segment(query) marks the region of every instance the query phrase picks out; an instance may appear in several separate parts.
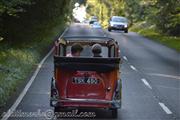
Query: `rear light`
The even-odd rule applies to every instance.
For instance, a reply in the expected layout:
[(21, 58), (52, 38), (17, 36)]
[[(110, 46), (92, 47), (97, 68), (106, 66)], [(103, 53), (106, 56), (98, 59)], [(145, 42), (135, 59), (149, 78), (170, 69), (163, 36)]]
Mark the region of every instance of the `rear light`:
[(56, 99), (59, 99), (59, 95), (57, 90), (56, 89), (52, 89), (51, 92), (52, 97)]
[(53, 89), (52, 92), (52, 94), (56, 96), (58, 94), (56, 89)]

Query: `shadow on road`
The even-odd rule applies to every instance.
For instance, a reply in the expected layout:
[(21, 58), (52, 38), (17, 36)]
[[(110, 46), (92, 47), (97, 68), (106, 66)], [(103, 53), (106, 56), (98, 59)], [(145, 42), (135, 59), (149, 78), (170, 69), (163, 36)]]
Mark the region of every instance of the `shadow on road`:
[(122, 33), (127, 34), (129, 33), (124, 33), (124, 31), (117, 30), (113, 30), (110, 32), (108, 33)]
[(64, 119), (68, 119), (66, 120), (71, 119), (109, 119), (107, 120), (112, 119), (112, 114), (111, 110), (105, 109), (62, 109), (64, 110), (59, 110), (59, 111), (55, 113), (55, 117), (57, 120)]

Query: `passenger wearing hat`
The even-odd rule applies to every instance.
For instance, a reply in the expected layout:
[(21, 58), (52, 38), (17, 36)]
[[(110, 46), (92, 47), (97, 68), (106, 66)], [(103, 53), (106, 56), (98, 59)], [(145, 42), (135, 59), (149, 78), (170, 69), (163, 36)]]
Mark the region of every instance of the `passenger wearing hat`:
[(102, 51), (101, 45), (99, 44), (94, 44), (92, 47), (93, 57), (103, 57), (100, 55)]

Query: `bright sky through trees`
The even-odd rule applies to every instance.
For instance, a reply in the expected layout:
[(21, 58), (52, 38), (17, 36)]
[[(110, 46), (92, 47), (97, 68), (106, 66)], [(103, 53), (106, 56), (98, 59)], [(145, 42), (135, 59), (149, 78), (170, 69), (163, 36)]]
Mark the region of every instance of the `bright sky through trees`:
[(75, 7), (73, 10), (73, 14), (74, 18), (80, 21), (81, 22), (85, 20), (86, 16), (86, 7), (83, 5), (80, 6), (78, 2), (77, 4), (76, 2)]

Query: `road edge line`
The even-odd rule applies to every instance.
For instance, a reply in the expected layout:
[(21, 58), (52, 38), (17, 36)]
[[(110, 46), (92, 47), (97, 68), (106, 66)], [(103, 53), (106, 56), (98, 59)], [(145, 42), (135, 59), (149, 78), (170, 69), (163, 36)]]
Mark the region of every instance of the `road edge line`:
[[(48, 57), (53, 53), (54, 49), (54, 46), (48, 53), (41, 61), (38, 65), (34, 73), (33, 74), (33, 75), (29, 81), (26, 85), (25, 87), (19, 96), (14, 103), (10, 108), (10, 110), (9, 108), (7, 112), (6, 110), (6, 112), (3, 116), (1, 120), (7, 120), (16, 109), (26, 94), (28, 90), (32, 84), (40, 70), (43, 64)], [(58, 39), (62, 37), (66, 32), (68, 29), (67, 27)]]

